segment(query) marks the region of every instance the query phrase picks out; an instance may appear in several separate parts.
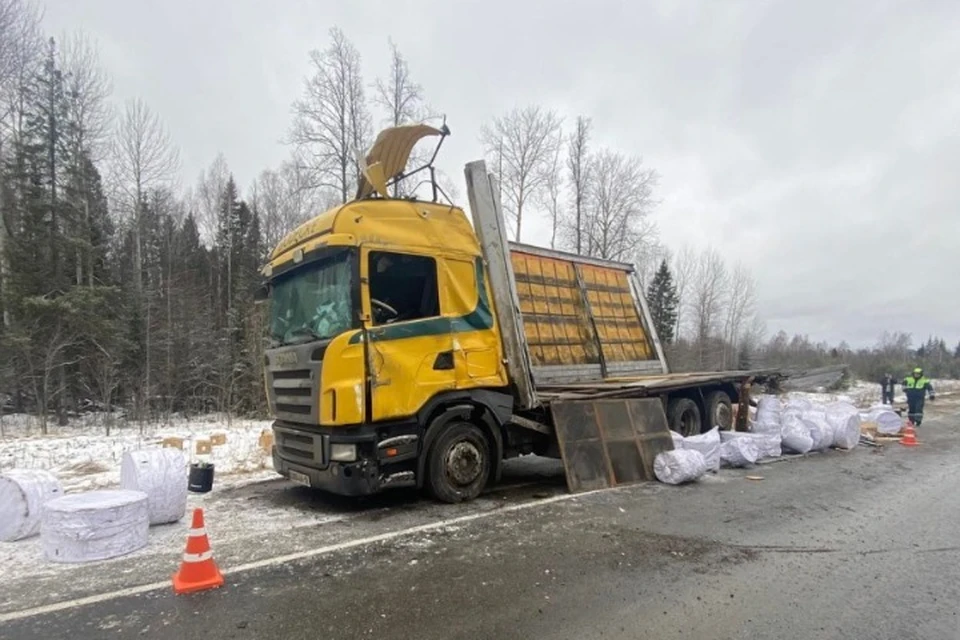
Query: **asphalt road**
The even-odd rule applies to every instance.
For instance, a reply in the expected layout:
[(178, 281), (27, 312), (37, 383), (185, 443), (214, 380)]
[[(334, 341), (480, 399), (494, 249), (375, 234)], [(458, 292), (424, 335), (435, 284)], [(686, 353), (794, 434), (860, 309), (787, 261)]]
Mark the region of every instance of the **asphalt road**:
[[(353, 534), (329, 545), (320, 527), (302, 532), (297, 549), (286, 561), (264, 560), (260, 565), (230, 574), (223, 590), (179, 598), (162, 589), (18, 617), (0, 622), (1, 638), (326, 638), (430, 639), (635, 638), (796, 638), (919, 639), (960, 638), (960, 464), (960, 406), (940, 403), (920, 431), (921, 447), (861, 448), (766, 465), (750, 471), (727, 471), (692, 486), (672, 487), (650, 484), (576, 497), (565, 496), (553, 481), (516, 490), (497, 507), (471, 511), (421, 506), (406, 496), (393, 508), (383, 503), (350, 521)], [(391, 518), (394, 510), (422, 513), (417, 519)], [(281, 495), (297, 498), (284, 486)]]

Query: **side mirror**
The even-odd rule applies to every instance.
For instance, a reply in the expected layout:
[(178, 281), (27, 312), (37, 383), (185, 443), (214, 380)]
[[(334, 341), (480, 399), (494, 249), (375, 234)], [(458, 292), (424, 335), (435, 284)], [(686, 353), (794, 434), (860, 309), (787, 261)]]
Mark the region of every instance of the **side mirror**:
[(267, 283), (263, 283), (258, 286), (254, 292), (254, 303), (261, 304), (265, 302), (269, 299), (269, 286)]

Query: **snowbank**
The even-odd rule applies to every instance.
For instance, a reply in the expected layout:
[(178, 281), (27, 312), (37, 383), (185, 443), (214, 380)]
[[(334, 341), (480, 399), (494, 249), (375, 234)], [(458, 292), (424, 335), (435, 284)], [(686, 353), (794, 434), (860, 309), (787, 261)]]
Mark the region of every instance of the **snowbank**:
[[(271, 420), (226, 420), (221, 416), (213, 415), (191, 420), (180, 419), (154, 424), (117, 423), (108, 437), (104, 428), (93, 419), (63, 428), (50, 427), (54, 434), (45, 436), (38, 435), (35, 419), (29, 416), (4, 416), (6, 437), (0, 440), (0, 472), (15, 468), (49, 470), (56, 474), (67, 491), (107, 488), (119, 486), (121, 462), (126, 452), (163, 446), (164, 441), (182, 441), (184, 455), (191, 460), (206, 460), (215, 463), (218, 477), (273, 468), (269, 452), (260, 443), (261, 432), (270, 429)], [(211, 441), (211, 451), (208, 455), (195, 454), (197, 441)], [(224, 436), (222, 444), (212, 444), (219, 441), (215, 434)]]

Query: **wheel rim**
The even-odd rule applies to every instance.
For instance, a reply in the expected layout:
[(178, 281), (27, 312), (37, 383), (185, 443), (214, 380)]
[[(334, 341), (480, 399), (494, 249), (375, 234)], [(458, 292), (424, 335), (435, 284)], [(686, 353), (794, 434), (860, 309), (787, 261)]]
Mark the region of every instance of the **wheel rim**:
[(716, 408), (714, 418), (714, 426), (719, 426), (723, 429), (727, 429), (731, 427), (732, 423), (732, 411), (726, 404), (720, 403)]
[(681, 422), (684, 436), (689, 436), (698, 435), (700, 431), (700, 425), (693, 411), (685, 411), (681, 416)]
[(483, 469), (483, 455), (479, 448), (472, 442), (466, 440), (457, 442), (449, 449), (445, 458), (445, 468), (446, 474), (456, 485), (463, 486), (473, 483), (481, 476)]

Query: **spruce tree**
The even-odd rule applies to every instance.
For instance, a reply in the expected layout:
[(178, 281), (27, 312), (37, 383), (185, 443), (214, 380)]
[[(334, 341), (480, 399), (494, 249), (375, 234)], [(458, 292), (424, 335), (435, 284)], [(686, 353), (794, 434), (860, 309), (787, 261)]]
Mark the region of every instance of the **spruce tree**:
[(659, 337), (663, 343), (668, 344), (673, 342), (679, 302), (675, 286), (667, 262), (663, 260), (648, 288), (647, 299), (653, 323)]

